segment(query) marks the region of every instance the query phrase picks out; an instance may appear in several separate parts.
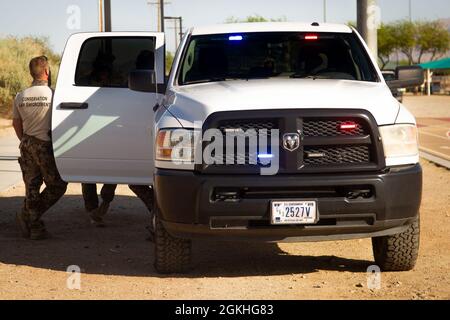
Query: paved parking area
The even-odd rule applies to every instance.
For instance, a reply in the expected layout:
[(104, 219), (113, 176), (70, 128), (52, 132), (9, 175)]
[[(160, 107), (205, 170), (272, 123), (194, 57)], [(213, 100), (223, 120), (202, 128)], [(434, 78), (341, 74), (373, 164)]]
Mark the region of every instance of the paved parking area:
[(419, 129), (419, 135), (421, 147), (423, 150), (446, 158), (450, 160), (450, 117), (446, 118), (417, 118), (417, 121)]
[(407, 96), (404, 100), (404, 105), (416, 116), (419, 132), (419, 139), (421, 155), (426, 157), (429, 156), (443, 159), (441, 164), (450, 163), (450, 96), (433, 96), (429, 97), (421, 96)]

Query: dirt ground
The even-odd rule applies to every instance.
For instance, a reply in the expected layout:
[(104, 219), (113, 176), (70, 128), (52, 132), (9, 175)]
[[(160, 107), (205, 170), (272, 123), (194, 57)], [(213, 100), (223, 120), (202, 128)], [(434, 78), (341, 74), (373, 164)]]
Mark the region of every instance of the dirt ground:
[[(0, 299), (247, 299), (450, 299), (450, 187), (450, 171), (423, 160), (424, 178), (424, 192), (421, 212), (422, 216), (420, 256), (416, 268), (411, 272), (381, 273), (381, 290), (368, 290), (366, 268), (373, 263), (370, 239), (330, 242), (285, 244), (202, 242), (194, 242), (193, 270), (185, 275), (162, 276), (157, 274), (153, 267), (153, 244), (145, 240), (148, 215), (144, 207), (125, 186), (120, 187), (107, 220), (107, 228), (95, 228), (90, 225), (83, 209), (79, 185), (71, 184), (67, 194), (46, 216), (47, 227), (53, 235), (53, 239), (37, 242), (21, 239), (18, 235), (14, 221), (14, 214), (21, 204), (24, 187), (20, 185), (0, 194)], [(78, 265), (82, 269), (81, 290), (68, 290), (66, 284), (68, 275), (66, 271), (69, 265)]]

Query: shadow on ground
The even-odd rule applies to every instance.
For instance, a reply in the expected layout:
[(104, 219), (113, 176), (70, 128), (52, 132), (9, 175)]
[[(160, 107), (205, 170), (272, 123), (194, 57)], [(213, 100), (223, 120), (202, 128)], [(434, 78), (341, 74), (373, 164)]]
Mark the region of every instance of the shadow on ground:
[[(146, 240), (148, 233), (145, 227), (149, 224), (149, 215), (142, 203), (136, 197), (116, 196), (107, 219), (107, 228), (96, 228), (91, 226), (83, 208), (82, 197), (71, 195), (65, 197), (44, 216), (48, 230), (52, 233), (52, 238), (44, 241), (32, 241), (20, 238), (14, 220), (15, 213), (23, 201), (22, 197), (0, 198), (0, 263), (63, 271), (70, 265), (79, 265), (83, 273), (94, 274), (134, 276), (166, 277), (157, 274), (153, 267), (153, 244)], [(280, 249), (278, 244), (237, 242), (195, 241), (193, 247), (194, 253), (192, 271), (184, 275), (170, 275), (170, 277), (194, 278), (199, 277), (229, 277), (310, 273), (320, 270), (335, 270), (357, 272), (365, 272), (370, 261), (346, 259), (334, 256), (302, 256), (290, 255)]]

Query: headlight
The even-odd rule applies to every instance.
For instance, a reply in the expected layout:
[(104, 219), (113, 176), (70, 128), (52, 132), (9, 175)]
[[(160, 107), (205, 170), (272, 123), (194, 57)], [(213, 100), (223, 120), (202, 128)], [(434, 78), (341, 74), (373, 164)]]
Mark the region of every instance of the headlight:
[(178, 163), (193, 163), (194, 159), (195, 141), (196, 131), (188, 129), (162, 129), (158, 131), (156, 139), (156, 160), (167, 161)]
[(382, 140), (385, 156), (386, 158), (403, 157), (409, 157), (418, 156), (418, 134), (416, 125), (406, 124), (399, 124), (397, 125), (383, 126), (379, 128)]

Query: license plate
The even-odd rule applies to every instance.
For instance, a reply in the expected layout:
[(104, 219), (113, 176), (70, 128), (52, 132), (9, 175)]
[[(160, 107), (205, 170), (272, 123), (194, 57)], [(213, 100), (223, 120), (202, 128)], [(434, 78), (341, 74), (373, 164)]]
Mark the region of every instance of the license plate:
[(271, 201), (271, 224), (315, 224), (318, 220), (317, 204), (316, 201), (308, 200), (309, 201)]

